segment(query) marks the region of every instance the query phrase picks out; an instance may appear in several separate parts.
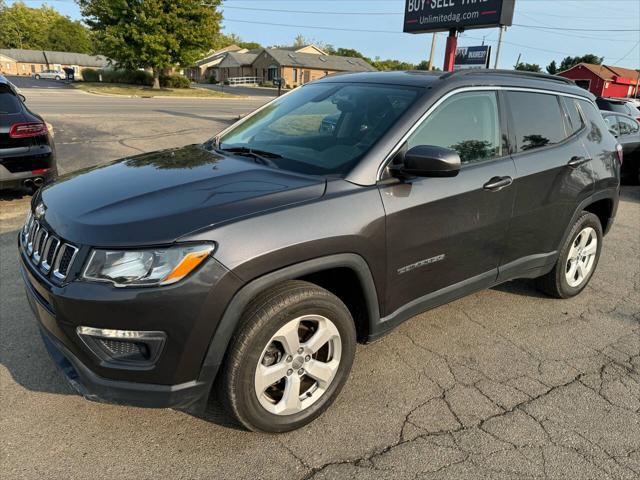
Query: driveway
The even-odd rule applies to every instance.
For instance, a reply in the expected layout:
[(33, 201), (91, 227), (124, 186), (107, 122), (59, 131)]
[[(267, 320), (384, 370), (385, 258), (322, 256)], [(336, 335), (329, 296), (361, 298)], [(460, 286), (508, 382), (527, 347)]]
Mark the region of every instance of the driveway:
[[(445, 479), (637, 479), (640, 475), (640, 187), (624, 187), (617, 220), (605, 242), (599, 266), (588, 288), (579, 297), (564, 301), (544, 297), (527, 281), (515, 281), (416, 316), (373, 345), (359, 346), (350, 379), (337, 401), (319, 420), (301, 430), (281, 435), (264, 435), (245, 432), (227, 418), (213, 400), (202, 418), (171, 410), (148, 410), (91, 403), (72, 393), (48, 357), (24, 295), (16, 253), (16, 236), (30, 200), (17, 194), (0, 199), (0, 425), (2, 436), (1, 478), (16, 479), (146, 479), (169, 478), (200, 479)], [(61, 126), (61, 162), (68, 171), (127, 152), (194, 140), (223, 124), (217, 104), (208, 111), (156, 105), (134, 114), (91, 102), (84, 113), (50, 113)], [(37, 93), (28, 102), (52, 109), (56, 98), (60, 109), (86, 100), (61, 96), (40, 98)]]

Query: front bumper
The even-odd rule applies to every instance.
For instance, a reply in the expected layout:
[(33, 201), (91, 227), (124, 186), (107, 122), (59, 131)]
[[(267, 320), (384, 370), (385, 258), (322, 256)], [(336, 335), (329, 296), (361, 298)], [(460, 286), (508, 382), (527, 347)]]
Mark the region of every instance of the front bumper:
[[(20, 247), (22, 274), (30, 307), (38, 321), (44, 342), (53, 359), (75, 390), (90, 400), (144, 407), (189, 409), (196, 404), (200, 409), (205, 403), (214, 379), (201, 376), (202, 365), (217, 325), (226, 304), (223, 299), (228, 288), (230, 296), (237, 280), (220, 264), (211, 258), (187, 279), (172, 286), (157, 288), (131, 289), (119, 289), (109, 285), (75, 281), (62, 285), (53, 284), (28, 260)], [(123, 330), (157, 330), (166, 332), (167, 338), (159, 358), (153, 365), (142, 367), (110, 364), (97, 356), (75, 332), (78, 326)]]

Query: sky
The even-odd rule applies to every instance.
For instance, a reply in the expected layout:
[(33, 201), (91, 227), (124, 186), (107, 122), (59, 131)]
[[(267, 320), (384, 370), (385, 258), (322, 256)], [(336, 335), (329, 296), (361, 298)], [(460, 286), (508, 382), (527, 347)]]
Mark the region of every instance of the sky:
[[(391, 58), (417, 63), (428, 58), (432, 39), (432, 34), (402, 34), (405, 0), (225, 0), (222, 5), (224, 34), (238, 34), (244, 40), (258, 42), (265, 46), (290, 44), (299, 33), (307, 39), (346, 48), (354, 48), (369, 57)], [(640, 69), (640, 0), (516, 0), (514, 23), (504, 34), (499, 67), (512, 68), (520, 55), (521, 62), (538, 64), (544, 68), (554, 59), (559, 65), (561, 58), (592, 53), (605, 58), (605, 64)], [(468, 30), (459, 37), (458, 46), (482, 45), (483, 40), (492, 47), (495, 55), (499, 29)], [(44, 3), (75, 19), (82, 19), (75, 0), (27, 0), (26, 4), (36, 7)], [(440, 68), (443, 64), (446, 33), (439, 33), (434, 64)], [(16, 0), (7, 0), (9, 5)]]

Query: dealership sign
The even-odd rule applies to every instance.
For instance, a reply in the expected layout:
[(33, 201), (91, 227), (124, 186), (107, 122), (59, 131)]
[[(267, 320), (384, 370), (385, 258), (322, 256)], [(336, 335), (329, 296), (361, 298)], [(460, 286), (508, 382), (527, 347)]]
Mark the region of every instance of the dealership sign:
[(515, 4), (515, 0), (406, 0), (404, 27), (404, 32), (411, 33), (419, 33), (443, 31), (454, 29), (470, 29), (503, 26), (511, 26), (513, 17)]
[(454, 65), (454, 70), (480, 68), (488, 68), (490, 60), (491, 48), (490, 46), (475, 46), (471, 47), (463, 47), (457, 48)]

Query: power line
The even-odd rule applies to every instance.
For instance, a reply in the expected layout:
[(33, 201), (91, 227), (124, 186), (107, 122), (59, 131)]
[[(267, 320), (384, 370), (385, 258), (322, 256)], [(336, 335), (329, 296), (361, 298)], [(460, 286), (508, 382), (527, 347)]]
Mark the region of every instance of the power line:
[(628, 52), (621, 58), (612, 63), (614, 64), (614, 65), (624, 60), (640, 45), (640, 41), (638, 41), (632, 49)]
[(602, 29), (580, 28), (552, 27), (538, 26), (519, 24), (514, 23), (513, 26), (521, 27), (536, 28), (548, 30), (578, 31), (593, 32), (640, 32), (640, 29)]

